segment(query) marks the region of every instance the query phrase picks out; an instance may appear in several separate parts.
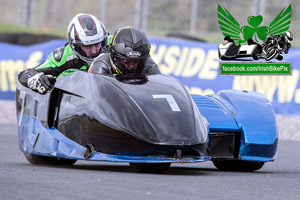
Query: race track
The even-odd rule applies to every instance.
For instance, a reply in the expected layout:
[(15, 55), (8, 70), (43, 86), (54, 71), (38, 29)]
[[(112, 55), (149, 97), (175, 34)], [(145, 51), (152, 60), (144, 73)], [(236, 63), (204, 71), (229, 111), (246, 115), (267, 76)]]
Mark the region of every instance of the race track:
[(208, 199), (212, 200), (227, 199), (244, 199), (284, 200), (282, 199), (296, 200), (300, 199), (300, 192), (299, 188), (300, 182), (300, 142), (280, 140), (277, 160), (267, 164), (259, 171), (250, 173), (232, 172), (225, 172), (219, 171), (209, 162), (194, 164), (173, 164), (169, 170), (164, 174), (148, 174), (136, 173), (126, 164), (79, 161), (73, 166), (69, 167), (47, 166), (38, 166), (29, 164), (19, 149), (18, 145), (17, 130), (17, 125), (0, 124), (0, 200), (23, 199), (94, 199), (123, 199), (127, 200), (140, 199), (155, 199), (159, 200), (164, 199)]

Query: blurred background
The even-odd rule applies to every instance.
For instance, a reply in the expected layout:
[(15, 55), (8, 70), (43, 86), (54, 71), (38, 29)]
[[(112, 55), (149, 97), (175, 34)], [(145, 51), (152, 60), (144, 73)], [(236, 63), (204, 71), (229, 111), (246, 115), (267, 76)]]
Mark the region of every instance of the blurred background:
[(225, 7), (242, 26), (247, 24), (247, 17), (253, 15), (262, 15), (264, 19), (261, 25), (268, 26), (273, 19), (277, 16), (282, 9), (292, 3), (292, 20), (290, 29), (296, 36), (292, 46), (300, 47), (300, 40), (296, 38), (300, 31), (300, 27), (296, 25), (300, 23), (300, 14), (295, 11), (300, 9), (300, 0), (250, 0), (246, 1), (236, 0), (125, 0), (62, 0), (1, 0), (0, 25), (0, 33), (15, 32), (27, 32), (40, 34), (43, 33), (65, 38), (68, 24), (73, 17), (78, 13), (87, 13), (92, 14), (99, 18), (105, 25), (110, 33), (121, 27), (128, 26), (132, 26), (140, 28), (144, 30), (148, 36), (157, 37), (163, 37), (169, 35), (190, 36), (214, 43), (222, 43), (223, 37), (219, 28), (217, 18), (217, 6), (220, 4)]

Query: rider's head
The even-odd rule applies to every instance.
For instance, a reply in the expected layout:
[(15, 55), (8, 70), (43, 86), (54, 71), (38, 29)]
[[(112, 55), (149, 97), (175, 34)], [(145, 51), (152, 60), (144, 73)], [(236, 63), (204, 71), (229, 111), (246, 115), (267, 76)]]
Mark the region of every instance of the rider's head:
[(107, 42), (107, 32), (105, 27), (98, 18), (92, 15), (86, 14), (80, 14), (76, 15), (71, 21), (68, 27), (68, 40), (71, 47), (76, 56), (90, 65), (94, 57), (98, 56), (101, 50), (101, 48), (105, 46)]
[(291, 31), (287, 31), (285, 35), (285, 39), (289, 42), (291, 42), (293, 39), (293, 33)]
[(109, 53), (113, 70), (118, 74), (141, 73), (144, 67), (145, 67), (145, 63), (149, 55), (150, 48), (150, 44), (144, 32), (136, 28), (128, 27), (127, 27), (116, 30), (111, 40), (109, 47)]

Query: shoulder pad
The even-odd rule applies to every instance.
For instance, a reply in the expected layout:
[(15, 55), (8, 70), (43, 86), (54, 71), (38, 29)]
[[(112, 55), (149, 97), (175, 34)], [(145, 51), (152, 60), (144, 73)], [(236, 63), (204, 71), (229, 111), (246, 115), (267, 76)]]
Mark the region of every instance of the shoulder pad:
[(53, 55), (54, 59), (58, 62), (60, 62), (63, 56), (64, 51), (65, 47), (62, 47), (58, 48), (53, 51)]
[(161, 73), (157, 65), (153, 60), (151, 57), (149, 57), (146, 59), (145, 66), (142, 73), (148, 75), (150, 75), (161, 74)]
[(111, 74), (111, 67), (109, 63), (109, 60), (108, 53), (104, 53), (102, 54), (101, 54), (95, 59), (94, 60), (90, 67), (88, 71), (89, 73), (102, 74)]

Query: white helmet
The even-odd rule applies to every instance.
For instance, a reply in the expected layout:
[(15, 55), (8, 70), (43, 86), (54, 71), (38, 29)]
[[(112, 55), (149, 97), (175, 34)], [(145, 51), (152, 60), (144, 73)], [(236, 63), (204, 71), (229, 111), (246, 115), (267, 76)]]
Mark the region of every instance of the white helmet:
[(89, 66), (93, 60), (93, 58), (87, 57), (87, 56), (83, 50), (82, 52), (81, 45), (89, 45), (99, 43), (101, 43), (101, 48), (105, 46), (106, 46), (107, 40), (107, 35), (108, 35), (105, 27), (100, 20), (95, 17), (95, 16), (88, 14), (87, 14), (82, 13), (78, 14), (73, 18), (69, 24), (68, 29), (68, 40), (71, 47), (76, 56), (87, 63)]
[(285, 35), (285, 39), (289, 42), (291, 42), (293, 39), (293, 33), (291, 31), (287, 31)]

